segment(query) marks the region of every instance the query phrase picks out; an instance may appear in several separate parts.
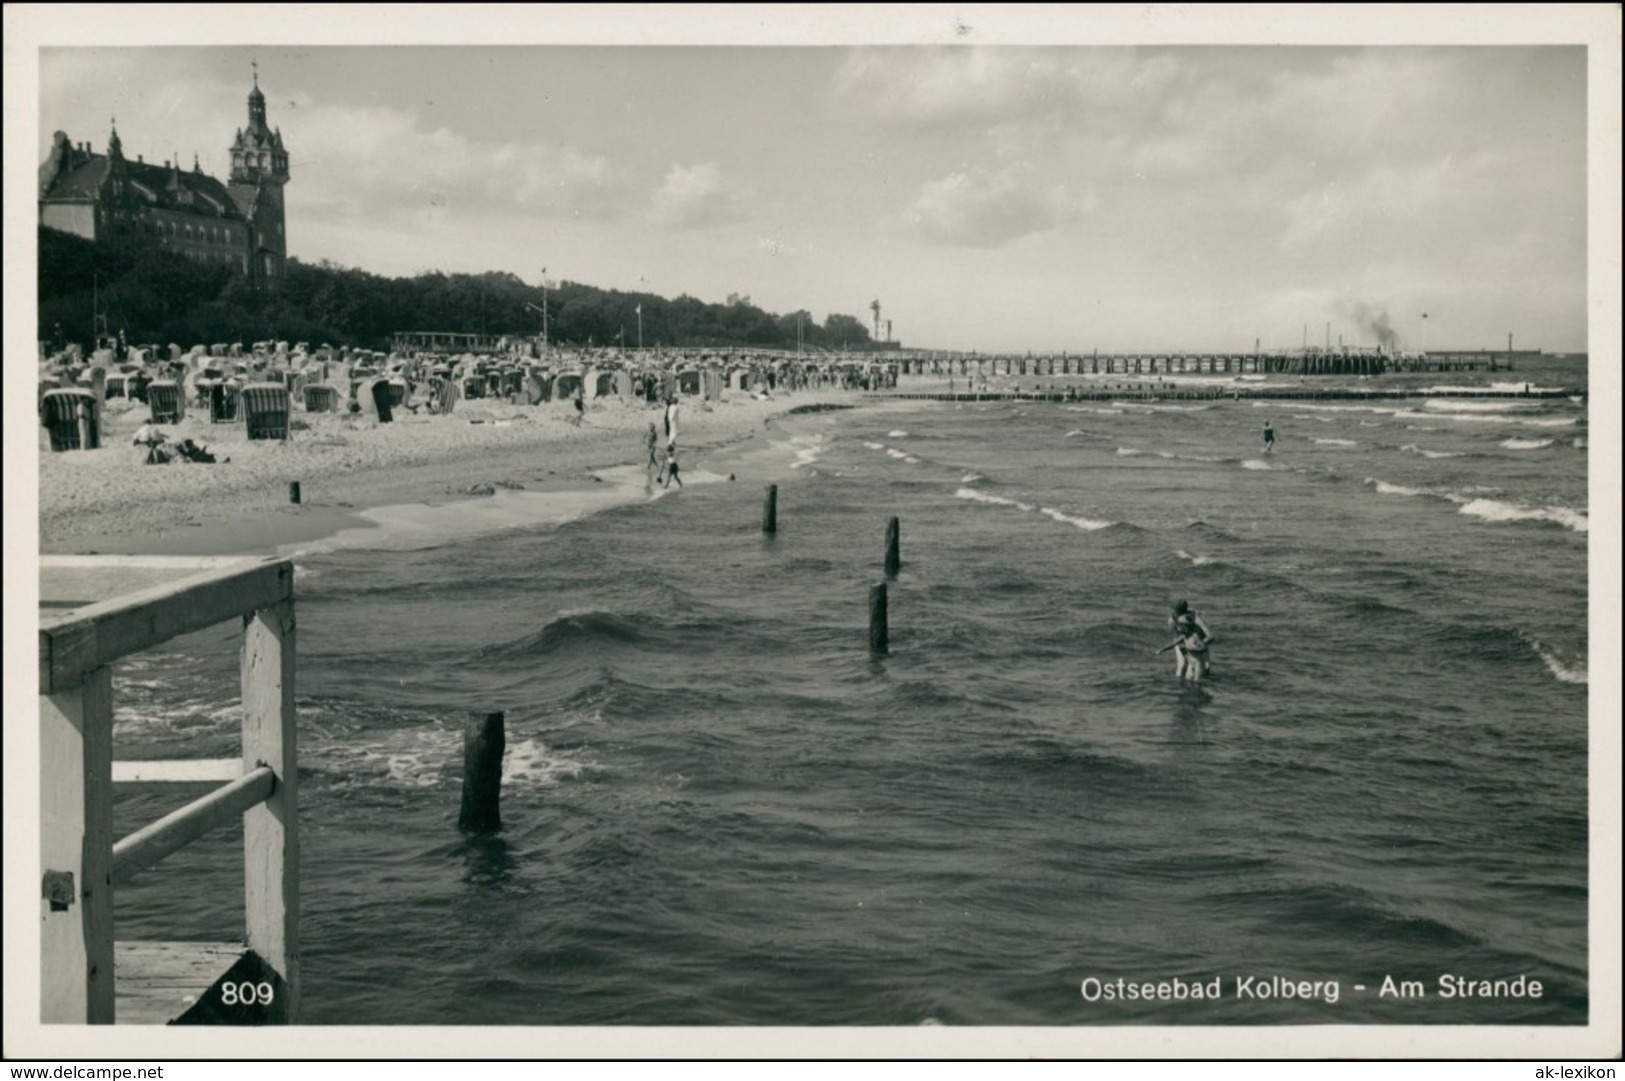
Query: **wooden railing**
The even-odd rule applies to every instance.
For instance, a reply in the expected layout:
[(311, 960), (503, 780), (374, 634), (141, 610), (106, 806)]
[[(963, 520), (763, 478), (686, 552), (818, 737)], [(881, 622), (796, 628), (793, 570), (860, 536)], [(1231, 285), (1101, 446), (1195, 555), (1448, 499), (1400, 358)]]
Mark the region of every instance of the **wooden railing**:
[[(119, 1020), (171, 1020), (249, 950), (278, 977), (272, 1002), (254, 1002), (253, 1021), (289, 1021), (297, 1010), (299, 914), (293, 567), (286, 559), (48, 556), (41, 558), (40, 677), (42, 888), (42, 1022), (106, 1024)], [(240, 674), (243, 713), (241, 759), (117, 762), (113, 761), (111, 667), (119, 658), (235, 617), (243, 621)], [(240, 816), (244, 827), (244, 942), (114, 945), (114, 888), (210, 830)], [(219, 781), (229, 783), (114, 844), (112, 833), (113, 783)], [(187, 995), (167, 977), (147, 979), (142, 966), (155, 965), (200, 983)], [(157, 1002), (142, 1002), (136, 987), (157, 987)]]

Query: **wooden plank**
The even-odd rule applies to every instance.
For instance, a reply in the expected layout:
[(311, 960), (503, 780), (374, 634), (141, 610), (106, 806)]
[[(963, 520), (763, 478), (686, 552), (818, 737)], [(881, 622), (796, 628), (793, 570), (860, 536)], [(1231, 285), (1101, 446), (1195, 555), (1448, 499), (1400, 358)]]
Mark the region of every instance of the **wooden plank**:
[(114, 783), (159, 782), (225, 782), (235, 780), (243, 775), (241, 759), (236, 758), (220, 759), (200, 759), (117, 761), (112, 762), (112, 779)]
[(110, 669), (104, 667), (89, 674), (75, 690), (40, 696), (41, 834), (41, 1020), (46, 1023), (111, 1023), (113, 1019), (113, 930), (111, 761), (112, 757), (112, 698)]
[(217, 827), (233, 820), (267, 799), (276, 788), (276, 776), (269, 767), (260, 767), (169, 814), (119, 841), (112, 849), (112, 880), (115, 885), (121, 884)]
[(111, 556), (65, 556), (47, 555), (40, 558), (40, 605), (62, 606), (94, 603), (173, 583), (205, 573), (227, 572), (261, 562), (263, 557)]
[(170, 639), (291, 598), (294, 568), (290, 559), (238, 560), (236, 569), (216, 566), (191, 576), (54, 615), (42, 616), (40, 625), (41, 687), (45, 693), (72, 688), (92, 669)]
[(299, 853), (297, 779), (297, 715), (294, 701), (296, 626), (292, 599), (262, 608), (246, 620), (241, 653), (242, 749), (245, 770), (267, 765), (276, 772), (277, 784), (269, 799), (249, 811), (244, 817), (244, 887), (247, 945), (286, 980), (285, 1017), (291, 1021), (297, 1016), (299, 986)]
[(114, 952), (116, 979), (116, 1019), (119, 1024), (166, 1024), (182, 1014), (242, 956), (245, 947), (239, 943), (180, 942), (142, 942), (117, 942)]

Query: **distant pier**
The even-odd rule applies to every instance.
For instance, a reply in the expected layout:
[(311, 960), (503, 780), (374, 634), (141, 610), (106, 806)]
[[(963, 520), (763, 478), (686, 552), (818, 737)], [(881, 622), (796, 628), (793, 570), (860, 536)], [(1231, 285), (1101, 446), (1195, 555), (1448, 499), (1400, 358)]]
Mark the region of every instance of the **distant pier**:
[(1584, 388), (1536, 388), (1529, 384), (1522, 390), (1491, 389), (1366, 388), (1294, 386), (1228, 385), (1181, 387), (1168, 383), (1136, 383), (1124, 385), (1073, 387), (1064, 391), (1048, 390), (1036, 392), (999, 391), (981, 392), (871, 392), (867, 398), (891, 400), (929, 400), (972, 403), (1003, 401), (1041, 402), (1164, 401), (1276, 400), (1364, 400), (1472, 398), (1558, 399), (1586, 396)]
[(987, 376), (1250, 374), (1374, 376), (1394, 372), (1512, 371), (1515, 360), (1539, 358), (1540, 352), (1445, 351), (1411, 355), (1363, 351), (1306, 351), (1290, 353), (1211, 354), (1111, 354), (1015, 356), (986, 356), (963, 354), (917, 354), (896, 359), (900, 375)]

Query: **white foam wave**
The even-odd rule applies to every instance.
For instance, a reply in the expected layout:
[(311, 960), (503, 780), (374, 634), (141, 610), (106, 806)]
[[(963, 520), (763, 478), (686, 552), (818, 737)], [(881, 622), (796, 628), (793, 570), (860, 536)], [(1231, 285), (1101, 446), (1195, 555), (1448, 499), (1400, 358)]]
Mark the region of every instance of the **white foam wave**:
[(1460, 513), (1495, 522), (1518, 521), (1547, 521), (1559, 524), (1578, 533), (1588, 533), (1589, 521), (1585, 513), (1566, 507), (1552, 507), (1536, 508), (1489, 499), (1472, 499), (1461, 504)]
[(1336, 438), (1314, 438), (1313, 442), (1318, 445), (1325, 445), (1351, 447), (1358, 445), (1356, 441)]
[(1514, 450), (1527, 450), (1538, 449), (1550, 446), (1554, 443), (1554, 439), (1528, 439), (1510, 438), (1498, 444), (1504, 448)]
[(895, 459), (902, 459), (907, 457), (906, 452), (893, 448), (886, 448), (886, 455)]
[(888, 432), (888, 438), (905, 438), (909, 436), (908, 432), (900, 429)]
[(961, 484), (970, 484), (985, 479), (982, 475), (971, 471), (961, 478)]
[(1497, 413), (1490, 414), (1463, 412), (1430, 412), (1404, 411), (1396, 414), (1400, 419), (1433, 421), (1444, 420), (1474, 423), (1507, 424), (1529, 427), (1565, 427), (1575, 425), (1578, 418), (1516, 418)]
[(1413, 444), (1407, 444), (1400, 448), (1405, 451), (1419, 454), (1430, 459), (1453, 458), (1463, 456), (1457, 452), (1434, 451), (1425, 449)]
[(1458, 399), (1429, 399), (1424, 402), (1425, 408), (1448, 412), (1504, 412), (1525, 407), (1526, 403), (1506, 401), (1474, 401)]
[(1082, 412), (1107, 415), (1122, 415), (1123, 410), (1118, 408), (1089, 407), (1085, 406), (1070, 406), (1066, 409), (1076, 412)]
[(1108, 521), (1095, 520), (1068, 515), (1054, 508), (1046, 507), (1040, 507), (1039, 512), (1057, 521), (1074, 525), (1080, 529), (1090, 531), (1106, 528), (1115, 523)]
[(558, 783), (560, 778), (575, 778), (580, 776), (586, 764), (566, 756), (553, 753), (539, 740), (525, 739), (507, 746), (503, 762), (502, 779), (504, 784), (526, 784), (539, 787)]
[(1145, 456), (1148, 452), (1134, 448), (1123, 447), (1119, 447), (1115, 449), (1118, 456)]
[(1380, 427), (1382, 426), (1381, 422), (1377, 422), (1362, 420), (1358, 423), (1362, 427)]
[(1588, 444), (1586, 437), (1576, 437), (1573, 441), (1574, 448), (1579, 449), (1585, 449)]
[(885, 445), (881, 443), (869, 441), (865, 441), (862, 445), (868, 449), (875, 450), (881, 450), (885, 449)]
[(1175, 554), (1179, 557), (1189, 562), (1194, 566), (1200, 566), (1207, 565), (1213, 561), (1210, 557), (1192, 554), (1182, 549), (1178, 549)]
[(1379, 494), (1406, 496), (1423, 496), (1432, 494), (1425, 490), (1402, 485), (1394, 484), (1375, 478), (1368, 477), (1363, 479), (1366, 484), (1372, 485)]
[[(1291, 403), (1293, 409), (1327, 412), (1366, 412), (1384, 414), (1392, 414), (1398, 412), (1397, 408), (1363, 405), (1322, 405), (1295, 401)], [(1255, 399), (1252, 404), (1256, 408), (1267, 408), (1273, 404), (1279, 404), (1263, 399)]]
[(902, 460), (910, 464), (919, 464), (920, 459), (912, 455), (905, 454)]
[(1291, 414), (1292, 418), (1298, 420), (1311, 420), (1323, 423), (1337, 423), (1340, 418), (1307, 414)]
[(1249, 470), (1262, 470), (1266, 471), (1274, 469), (1269, 463), (1259, 459), (1248, 459), (1240, 462), (1241, 468)]
[(1543, 662), (1548, 670), (1559, 681), (1574, 684), (1588, 684), (1588, 671), (1582, 664), (1566, 664), (1541, 642), (1531, 637), (1521, 636), (1533, 649)]
[(962, 487), (956, 490), (955, 497), (995, 505), (1013, 506), (1024, 511), (1030, 511), (1034, 509), (1032, 505), (1015, 500), (986, 493), (977, 490)]

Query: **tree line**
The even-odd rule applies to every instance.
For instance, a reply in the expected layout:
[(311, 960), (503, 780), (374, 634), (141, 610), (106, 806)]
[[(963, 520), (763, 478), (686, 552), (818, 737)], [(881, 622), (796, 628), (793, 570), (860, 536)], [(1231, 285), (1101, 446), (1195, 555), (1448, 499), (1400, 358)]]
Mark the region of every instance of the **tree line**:
[[(510, 273), (448, 274), (436, 271), (396, 279), (324, 261), (309, 264), (289, 258), (284, 282), (274, 290), (260, 290), (229, 268), (205, 265), (132, 236), (95, 242), (50, 228), (39, 227), (39, 338), (55, 344), (92, 341), (98, 333), (124, 334), (126, 341), (192, 344), (225, 341), (286, 340), (385, 349), (396, 331), (422, 331), (536, 337), (543, 332), (543, 292)], [(807, 310), (771, 314), (737, 293), (713, 304), (685, 295), (674, 299), (565, 281), (546, 289), (546, 329), (549, 342), (564, 346), (638, 345), (639, 313), (644, 346), (782, 348), (873, 349), (870, 330), (855, 316), (833, 313), (820, 323)]]

